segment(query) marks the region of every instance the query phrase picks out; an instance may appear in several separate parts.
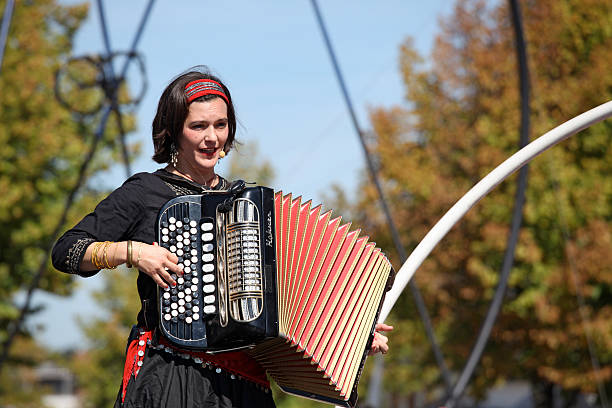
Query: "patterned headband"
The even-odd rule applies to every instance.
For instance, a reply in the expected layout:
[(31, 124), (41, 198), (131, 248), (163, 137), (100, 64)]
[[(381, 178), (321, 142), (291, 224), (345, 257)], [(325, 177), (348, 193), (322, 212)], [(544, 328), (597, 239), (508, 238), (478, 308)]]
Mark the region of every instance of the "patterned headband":
[(208, 79), (200, 79), (188, 83), (185, 88), (185, 91), (188, 103), (190, 103), (197, 98), (205, 95), (212, 94), (221, 96), (225, 101), (229, 104), (228, 98), (224, 91), (222, 86), (218, 82)]

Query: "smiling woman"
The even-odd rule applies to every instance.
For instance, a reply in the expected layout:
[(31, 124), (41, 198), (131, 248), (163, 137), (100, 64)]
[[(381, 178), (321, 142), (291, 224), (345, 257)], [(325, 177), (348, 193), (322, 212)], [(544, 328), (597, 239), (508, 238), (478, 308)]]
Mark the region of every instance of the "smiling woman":
[[(142, 306), (128, 342), (128, 349), (122, 381), (115, 407), (144, 407), (247, 406), (270, 407), (274, 406), (265, 372), (253, 359), (242, 352), (229, 352), (218, 355), (197, 354), (171, 346), (154, 333), (159, 318), (156, 305), (157, 287), (166, 288), (181, 285), (187, 277), (179, 263), (178, 256), (155, 243), (155, 224), (160, 208), (170, 199), (180, 195), (201, 193), (207, 190), (226, 190), (232, 185), (215, 172), (215, 165), (232, 149), (236, 128), (236, 119), (230, 92), (224, 84), (205, 70), (191, 70), (175, 78), (162, 93), (153, 125), (154, 161), (168, 165), (152, 173), (140, 173), (133, 176), (98, 205), (95, 210), (59, 239), (53, 250), (53, 265), (61, 271), (90, 277), (103, 269), (112, 269), (123, 263), (139, 269), (137, 284)], [(181, 308), (188, 309), (185, 313), (198, 313), (199, 307), (195, 300), (181, 299)]]

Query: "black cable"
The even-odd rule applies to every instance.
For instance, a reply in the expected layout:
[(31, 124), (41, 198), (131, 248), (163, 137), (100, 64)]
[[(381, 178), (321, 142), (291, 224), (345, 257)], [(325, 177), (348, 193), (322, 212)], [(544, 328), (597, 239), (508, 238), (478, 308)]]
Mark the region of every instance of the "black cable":
[(6, 43), (7, 39), (15, 3), (15, 0), (8, 0), (5, 6), (2, 21), (0, 28), (0, 74), (1, 74), (5, 48)]
[(123, 160), (126, 171), (126, 178), (130, 177), (132, 173), (130, 163), (129, 154), (127, 149), (126, 138), (121, 112), (117, 100), (117, 92), (120, 85), (124, 78), (122, 77), (118, 78), (115, 76), (113, 64), (111, 47), (102, 0), (97, 0), (98, 9), (101, 23), (101, 27), (108, 61), (105, 68), (108, 70), (112, 81), (110, 88), (112, 90), (110, 96), (111, 106), (116, 118), (120, 139)]
[[(448, 408), (459, 406), (461, 398), (483, 353), (493, 327), (502, 305), (514, 260), (515, 250), (519, 235), (527, 185), (528, 166), (523, 166), (519, 172), (510, 233), (498, 284), (492, 301), (473, 348), (467, 362), (456, 383), (445, 405)], [(530, 113), (530, 84), (526, 48), (520, 6), (517, 0), (509, 0), (515, 37), (515, 46), (518, 63), (520, 95), (521, 118), (519, 148), (525, 147), (529, 143)]]
[[(13, 321), (9, 327), (6, 341), (3, 344), (2, 352), (0, 355), (0, 374), (8, 356), (11, 345), (23, 322), (27, 313), (30, 309), (30, 305), (33, 294), (38, 286), (43, 274), (46, 269), (50, 251), (66, 220), (68, 212), (76, 196), (76, 194), (85, 180), (87, 170), (93, 158), (99, 142), (102, 138), (105, 130), (108, 119), (112, 110), (111, 104), (107, 103), (103, 111), (100, 122), (97, 128), (88, 153), (80, 168), (77, 182), (68, 195), (62, 214), (58, 223), (53, 231), (52, 240), (44, 246), (45, 255), (28, 289), (25, 302), (20, 311), (18, 318)], [(155, 0), (150, 0), (142, 18), (136, 35), (131, 47), (131, 53), (133, 53), (142, 34), (142, 32), (150, 14), (151, 9)], [(123, 77), (128, 68), (130, 59), (126, 59), (121, 72)]]
[[(359, 138), (366, 160), (369, 172), (377, 191), (379, 197), (379, 201), (385, 215), (387, 223), (390, 229), (393, 241), (400, 258), (402, 264), (406, 261), (407, 255), (402, 244), (398, 231), (393, 220), (380, 184), (373, 161), (368, 151), (363, 133), (359, 126), (353, 106), (344, 82), (343, 77), (341, 72), (321, 15), (316, 0), (311, 0), (313, 8), (327, 48), (338, 81), (351, 117), (354, 128)], [(451, 388), (452, 384), (449, 372), (444, 360), (439, 346), (436, 340), (431, 321), (421, 294), (415, 283), (411, 280), (409, 284), (419, 314), (423, 323), (428, 338), (431, 344), (435, 359), (441, 372), (444, 383), (449, 391)]]

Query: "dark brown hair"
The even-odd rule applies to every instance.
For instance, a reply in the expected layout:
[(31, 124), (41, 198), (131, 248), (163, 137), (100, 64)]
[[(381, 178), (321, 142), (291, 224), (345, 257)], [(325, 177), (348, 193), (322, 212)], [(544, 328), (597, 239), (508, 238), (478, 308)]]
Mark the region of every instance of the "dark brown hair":
[[(185, 92), (185, 87), (189, 82), (200, 79), (210, 79), (219, 83), (223, 89), (228, 99), (227, 107), (228, 119), (228, 137), (224, 147), (226, 153), (234, 146), (236, 127), (236, 117), (230, 91), (221, 80), (210, 73), (206, 67), (195, 67), (175, 78), (166, 88), (160, 98), (157, 110), (152, 126), (152, 135), (154, 147), (153, 160), (159, 163), (170, 163), (170, 153), (172, 142), (178, 149), (178, 136), (182, 134), (183, 126), (189, 112), (189, 106)], [(224, 99), (216, 95), (205, 95), (196, 99), (192, 102), (208, 101), (217, 98)]]

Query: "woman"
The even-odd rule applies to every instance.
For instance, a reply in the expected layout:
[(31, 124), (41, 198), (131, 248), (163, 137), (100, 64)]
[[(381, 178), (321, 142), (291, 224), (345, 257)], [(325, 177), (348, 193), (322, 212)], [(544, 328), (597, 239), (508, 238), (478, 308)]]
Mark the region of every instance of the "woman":
[[(59, 239), (53, 250), (53, 265), (61, 271), (90, 277), (102, 269), (114, 268), (122, 263), (139, 268), (137, 284), (142, 306), (128, 342), (128, 353), (122, 382), (115, 407), (228, 407), (239, 406), (274, 407), (265, 371), (245, 353), (234, 352), (211, 355), (189, 352), (170, 346), (164, 338), (156, 339), (153, 335), (158, 319), (156, 308), (156, 285), (165, 288), (175, 284), (183, 272), (176, 255), (154, 243), (156, 218), (163, 204), (178, 195), (197, 194), (207, 190), (226, 190), (231, 184), (215, 172), (215, 164), (233, 148), (236, 129), (236, 118), (230, 92), (218, 78), (206, 72), (193, 70), (179, 76), (170, 83), (161, 96), (153, 123), (154, 161), (168, 165), (153, 173), (140, 173), (130, 178), (97, 206), (95, 210)], [(387, 338), (376, 334), (371, 352), (387, 352)], [(389, 326), (382, 325), (378, 329), (389, 330)]]

